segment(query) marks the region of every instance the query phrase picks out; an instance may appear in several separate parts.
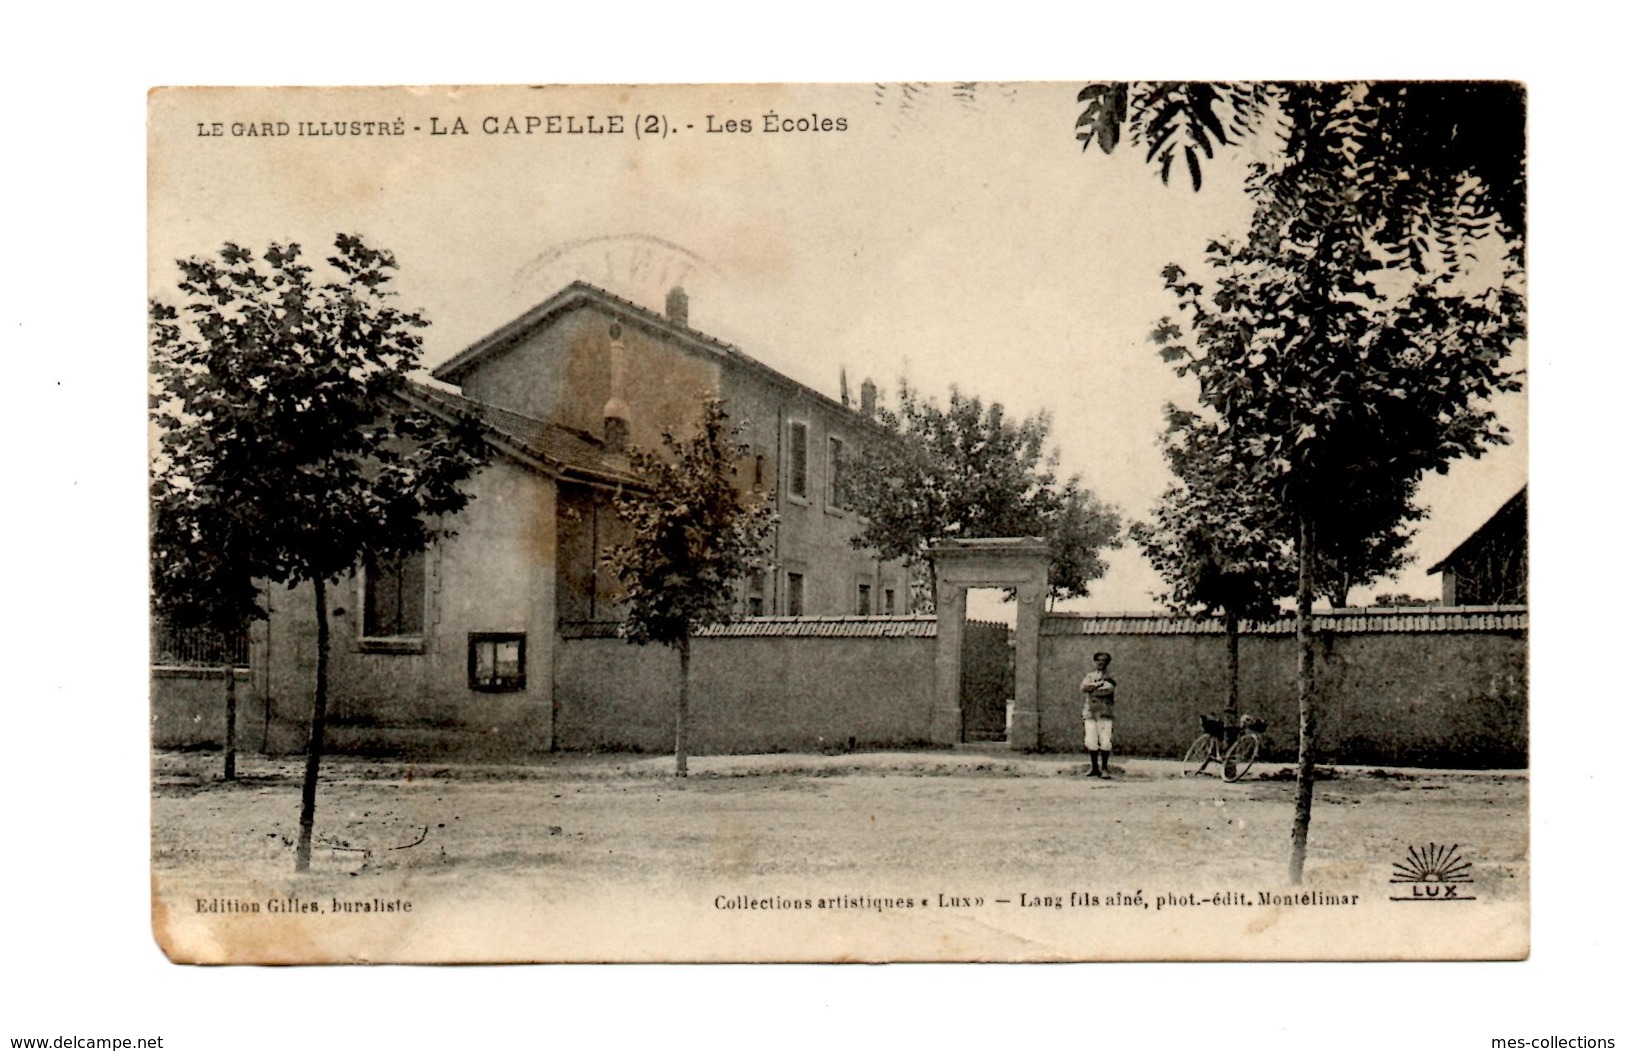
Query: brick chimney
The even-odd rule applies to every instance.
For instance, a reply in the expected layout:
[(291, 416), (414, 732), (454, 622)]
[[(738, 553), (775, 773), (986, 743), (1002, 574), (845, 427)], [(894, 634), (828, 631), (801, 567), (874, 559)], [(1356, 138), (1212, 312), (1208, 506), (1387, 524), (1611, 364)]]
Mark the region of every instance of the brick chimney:
[(688, 327), (689, 313), (689, 301), (687, 293), (680, 287), (673, 287), (668, 293), (666, 301), (666, 316), (673, 322), (684, 327)]
[(860, 412), (866, 417), (873, 417), (877, 409), (877, 389), (872, 379), (865, 378), (860, 387)]
[(625, 349), (621, 339), (622, 331), (619, 323), (612, 323), (609, 330), (610, 340), (610, 394), (603, 408), (604, 424), (604, 443), (607, 451), (618, 454), (625, 451), (629, 432), (629, 409), (624, 400), (625, 374)]

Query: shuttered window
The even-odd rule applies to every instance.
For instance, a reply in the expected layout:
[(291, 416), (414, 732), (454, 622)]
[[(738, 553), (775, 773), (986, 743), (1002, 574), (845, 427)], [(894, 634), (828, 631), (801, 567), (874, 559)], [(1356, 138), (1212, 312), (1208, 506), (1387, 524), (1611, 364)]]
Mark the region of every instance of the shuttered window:
[(790, 423), (789, 434), (790, 473), (789, 477), (790, 495), (805, 500), (808, 496), (808, 426), (802, 422), (794, 421)]
[(389, 559), (367, 559), (363, 579), (363, 636), (369, 638), (397, 638), (422, 636), (424, 625), (425, 572), (426, 555), (419, 551), (408, 555)]

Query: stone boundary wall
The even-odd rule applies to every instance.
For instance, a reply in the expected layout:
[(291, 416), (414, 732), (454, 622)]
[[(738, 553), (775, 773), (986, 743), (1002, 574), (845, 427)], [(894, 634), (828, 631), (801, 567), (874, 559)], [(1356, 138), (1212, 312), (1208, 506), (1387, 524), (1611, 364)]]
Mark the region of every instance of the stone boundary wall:
[[(1341, 612), (1317, 618), (1322, 755), (1329, 762), (1474, 768), (1525, 766), (1528, 753), (1527, 610), (1515, 607)], [(936, 621), (931, 617), (755, 619), (704, 632), (693, 642), (692, 747), (694, 754), (915, 747), (930, 741), (937, 640)], [(657, 645), (631, 646), (602, 626), (571, 628), (556, 638), (552, 690), (533, 693), (528, 724), (552, 728), (552, 738), (492, 726), (477, 698), (449, 710), (442, 702), (415, 714), (401, 700), (371, 712), (363, 698), (334, 698), (331, 750), (440, 758), (522, 758), (556, 749), (666, 752), (672, 747), (679, 664), (675, 652)], [(1098, 649), (1109, 651), (1120, 684), (1115, 749), (1123, 755), (1177, 759), (1198, 731), (1200, 714), (1221, 712), (1226, 694), (1225, 640), (1220, 624), (1160, 615), (1056, 615), (1044, 617), (1039, 638), (1039, 748), (1072, 753), (1083, 746), (1076, 687)], [(1245, 626), (1240, 645), (1241, 709), (1267, 721), (1266, 760), (1289, 762), (1297, 752), (1296, 649), (1290, 620)], [(154, 668), (152, 682), (153, 744), (159, 747), (215, 747), (223, 742), (223, 685), (218, 668)], [(239, 746), (248, 752), (267, 746), (262, 676), (241, 669), (238, 682)], [(297, 698), (286, 697), (268, 739), (271, 751), (298, 751), (304, 740)]]
[[(914, 747), (928, 740), (936, 651), (934, 618), (872, 618), (821, 617), (753, 619), (706, 632), (692, 642), (691, 750), (694, 754)], [(558, 642), (554, 694), (556, 740), (560, 749), (665, 752), (672, 749), (679, 669), (676, 651), (657, 645), (635, 646), (599, 631), (599, 637), (563, 638)]]
[[(149, 716), (153, 746), (161, 748), (225, 748), (226, 686), (223, 667), (161, 665), (151, 668), (151, 703)], [(259, 747), (262, 735), (259, 731), (259, 704), (249, 667), (238, 667), (236, 673), (238, 748)], [(245, 732), (251, 723), (253, 734)]]
[[(1517, 768), (1528, 764), (1527, 611), (1523, 606), (1390, 610), (1347, 610), (1316, 617), (1316, 674), (1320, 706), (1320, 753), (1327, 762), (1472, 768)], [(1045, 620), (1040, 639), (1041, 746), (1050, 751), (1072, 751), (1083, 747), (1076, 683), (1092, 668), (1092, 654), (1100, 649), (1113, 654), (1112, 670), (1119, 682), (1114, 745), (1124, 755), (1178, 757), (1200, 731), (1200, 715), (1221, 713), (1228, 689), (1225, 639), (1221, 623), (1168, 617), (1052, 615)], [(1295, 761), (1297, 748), (1296, 641), (1291, 620), (1246, 625), (1239, 641), (1240, 708), (1267, 721), (1265, 759)]]

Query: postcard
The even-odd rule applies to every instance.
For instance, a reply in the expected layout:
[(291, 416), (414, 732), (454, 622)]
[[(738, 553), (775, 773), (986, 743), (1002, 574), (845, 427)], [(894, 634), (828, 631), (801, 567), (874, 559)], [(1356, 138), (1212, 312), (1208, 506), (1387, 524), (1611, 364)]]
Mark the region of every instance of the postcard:
[(1503, 83), (1077, 83), (153, 89), (148, 105), (152, 523), (152, 924), (175, 963), (772, 962), (1523, 959), (1529, 950), (1527, 430), (1524, 241), (1523, 88)]

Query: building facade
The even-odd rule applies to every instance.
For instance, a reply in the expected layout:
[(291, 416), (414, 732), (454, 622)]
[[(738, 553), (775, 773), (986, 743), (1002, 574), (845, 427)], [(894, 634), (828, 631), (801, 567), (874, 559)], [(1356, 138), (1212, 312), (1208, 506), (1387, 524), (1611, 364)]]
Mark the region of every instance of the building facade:
[[(746, 449), (735, 468), (738, 487), (754, 492), (777, 512), (765, 570), (738, 584), (738, 613), (757, 617), (882, 616), (909, 613), (909, 573), (852, 545), (862, 525), (846, 505), (842, 465), (887, 435), (873, 422), (873, 385), (854, 407), (820, 394), (687, 325), (687, 297), (673, 289), (664, 315), (578, 282), (466, 349), (433, 372), (444, 386), (418, 385), (410, 399), (441, 415), (478, 417), (493, 453), (468, 487), (473, 499), (450, 526), (455, 535), (392, 565), (359, 565), (352, 580), (329, 589), (331, 634), (330, 691), (334, 747), (386, 737), (409, 749), (416, 733), (436, 738), (496, 738), (523, 752), (555, 746), (555, 659), (561, 639), (613, 635), (618, 589), (602, 558), (628, 535), (613, 507), (617, 495), (638, 484), (627, 455), (629, 448), (658, 449), (662, 434), (691, 435), (706, 398), (720, 395)], [(264, 705), (262, 737), (270, 748), (299, 746), (316, 654), (313, 590), (307, 587), (272, 595), (270, 620), (254, 629), (254, 686)]]
[[(434, 371), (435, 379), (458, 386), (465, 401), (567, 430), (596, 446), (596, 459), (625, 468), (624, 448), (658, 449), (663, 434), (690, 435), (705, 397), (720, 395), (746, 449), (736, 471), (740, 488), (757, 491), (777, 512), (768, 572), (742, 585), (740, 612), (746, 615), (898, 615), (908, 612), (908, 577), (901, 566), (883, 564), (851, 543), (862, 527), (846, 506), (841, 466), (885, 435), (873, 421), (874, 386), (866, 381), (859, 405), (847, 406), (784, 376), (733, 347), (688, 327), (687, 295), (673, 288), (664, 316), (579, 281), (470, 347)], [(613, 487), (566, 484), (560, 489), (560, 621), (569, 624), (614, 619), (613, 588), (598, 568), (605, 550), (625, 538), (612, 507)]]

